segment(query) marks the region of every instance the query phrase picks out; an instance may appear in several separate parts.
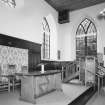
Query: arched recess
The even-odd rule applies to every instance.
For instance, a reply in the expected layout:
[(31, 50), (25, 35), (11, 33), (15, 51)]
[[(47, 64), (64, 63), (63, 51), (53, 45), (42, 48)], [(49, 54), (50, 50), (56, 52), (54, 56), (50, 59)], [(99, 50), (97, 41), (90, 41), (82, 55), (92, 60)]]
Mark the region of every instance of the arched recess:
[(89, 55), (96, 56), (97, 54), (97, 31), (96, 27), (94, 23), (91, 19), (87, 18), (86, 18), (84, 19), (83, 19), (81, 23), (79, 25), (76, 32), (76, 58), (78, 61), (78, 58), (84, 57)]

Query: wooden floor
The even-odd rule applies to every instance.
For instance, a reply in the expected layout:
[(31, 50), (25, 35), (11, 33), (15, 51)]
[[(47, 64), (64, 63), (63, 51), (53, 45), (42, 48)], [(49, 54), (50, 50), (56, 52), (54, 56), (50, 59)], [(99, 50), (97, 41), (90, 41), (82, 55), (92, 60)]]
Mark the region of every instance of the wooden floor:
[[(67, 105), (77, 98), (79, 96), (86, 91), (89, 87), (82, 86), (80, 85), (66, 84), (62, 84), (63, 92), (59, 91), (55, 91), (44, 96), (40, 97), (36, 99), (36, 105)], [(15, 91), (13, 94), (13, 92), (9, 93), (8, 92), (0, 93), (0, 105), (32, 105), (31, 103), (25, 102), (21, 100), (19, 100), (19, 91)]]

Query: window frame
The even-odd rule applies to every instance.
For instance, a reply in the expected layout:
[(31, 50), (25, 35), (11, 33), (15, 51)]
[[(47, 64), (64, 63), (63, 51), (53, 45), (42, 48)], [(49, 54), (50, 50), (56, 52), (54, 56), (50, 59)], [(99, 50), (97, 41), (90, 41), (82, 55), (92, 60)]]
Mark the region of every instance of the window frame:
[[(86, 18), (79, 25), (76, 32), (76, 59), (80, 58), (80, 57), (83, 57), (88, 55), (93, 55), (93, 56), (96, 56), (97, 55), (97, 30), (95, 24), (90, 19)], [(95, 50), (90, 50), (93, 51), (92, 54), (91, 53), (90, 54), (88, 50), (90, 49), (88, 47), (90, 47), (91, 48), (92, 45), (93, 44), (93, 46), (95, 46)], [(81, 49), (80, 48), (78, 48), (79, 45), (77, 43), (79, 43), (80, 44), (81, 43), (81, 45), (84, 43), (84, 49), (83, 50), (84, 52), (82, 52), (82, 50), (81, 50), (82, 48)], [(89, 37), (90, 37), (90, 40), (95, 40), (92, 44), (87, 42), (89, 42)], [(93, 25), (90, 27), (91, 24)], [(91, 31), (88, 30), (91, 29)], [(80, 53), (80, 56), (79, 56), (79, 53)], [(84, 27), (85, 25), (86, 27)], [(88, 46), (90, 44), (90, 46)], [(80, 49), (80, 51), (78, 49)], [(82, 29), (81, 29), (82, 26)], [(90, 22), (88, 23), (88, 22)], [(81, 30), (83, 30), (81, 31)], [(92, 38), (93, 37), (93, 39)], [(90, 42), (92, 42), (90, 41)], [(83, 31), (83, 32), (82, 32)], [(89, 32), (88, 31), (89, 31)], [(83, 46), (82, 46), (83, 47)], [(95, 51), (96, 51), (96, 52)], [(94, 53), (93, 53), (94, 52)]]
[(43, 31), (43, 35), (42, 48), (42, 59), (50, 59), (50, 28), (47, 20), (46, 17), (43, 17), (43, 23), (42, 21)]

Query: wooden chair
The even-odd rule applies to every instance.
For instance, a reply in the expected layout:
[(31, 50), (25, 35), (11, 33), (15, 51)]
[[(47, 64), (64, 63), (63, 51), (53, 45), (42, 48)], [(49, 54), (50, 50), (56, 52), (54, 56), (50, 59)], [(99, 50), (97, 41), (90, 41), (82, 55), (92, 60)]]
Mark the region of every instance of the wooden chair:
[(6, 91), (10, 92), (10, 82), (8, 76), (9, 75), (3, 75), (1, 65), (0, 66), (0, 92)]
[(6, 91), (10, 92), (10, 83), (9, 76), (7, 75), (0, 75), (0, 92)]
[(21, 68), (21, 72), (24, 73), (28, 73), (28, 66), (22, 66)]
[(16, 72), (16, 65), (8, 65), (9, 74), (10, 78), (10, 82), (12, 85), (13, 93), (15, 89), (19, 84), (20, 86), (20, 81), (15, 74)]

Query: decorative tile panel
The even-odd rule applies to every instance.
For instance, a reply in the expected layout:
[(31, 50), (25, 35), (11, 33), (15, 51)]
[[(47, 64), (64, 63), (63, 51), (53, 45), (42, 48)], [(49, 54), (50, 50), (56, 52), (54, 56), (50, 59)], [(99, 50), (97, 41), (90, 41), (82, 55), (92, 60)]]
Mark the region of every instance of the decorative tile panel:
[[(12, 47), (0, 45), (0, 68), (1, 66), (0, 74), (5, 75), (9, 75), (10, 73), (8, 66), (11, 65), (15, 65), (15, 71), (12, 72), (21, 72), (22, 70), (22, 66), (27, 66), (28, 67), (28, 49), (24, 49)], [(28, 68), (27, 70), (28, 73)]]

